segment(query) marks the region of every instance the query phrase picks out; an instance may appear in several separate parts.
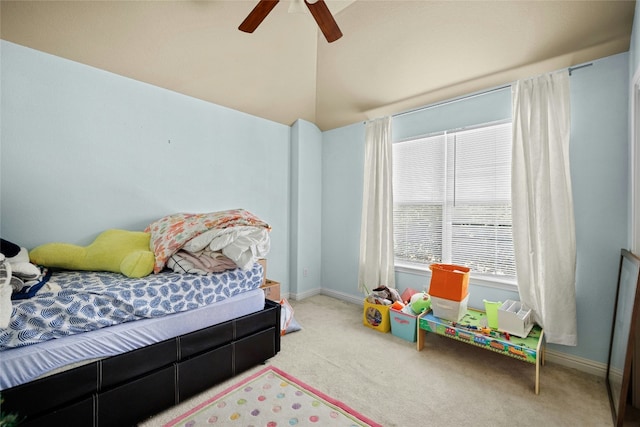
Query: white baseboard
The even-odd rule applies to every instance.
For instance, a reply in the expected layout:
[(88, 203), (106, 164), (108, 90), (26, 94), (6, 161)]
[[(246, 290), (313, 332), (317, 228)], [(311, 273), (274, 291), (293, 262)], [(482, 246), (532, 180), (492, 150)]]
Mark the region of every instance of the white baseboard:
[(320, 294), (332, 297), (341, 300), (360, 305), (362, 306), (363, 304), (364, 297), (356, 297), (352, 295), (344, 293), (323, 288), (317, 288), (311, 290), (300, 293), (289, 293), (288, 298), (295, 301), (298, 300), (302, 300), (309, 297)]
[(288, 298), (295, 301), (303, 300), (303, 299), (311, 297), (315, 295), (321, 294), (322, 292), (320, 288), (316, 288), (311, 290), (300, 293), (289, 293), (287, 294), (287, 298)]
[(323, 288), (320, 293), (323, 295), (326, 295), (338, 299), (352, 303), (362, 306), (364, 305), (364, 296), (358, 297), (348, 294), (328, 289)]
[(606, 376), (607, 364), (560, 352), (547, 349), (545, 353), (545, 360), (554, 363), (590, 374), (603, 378)]

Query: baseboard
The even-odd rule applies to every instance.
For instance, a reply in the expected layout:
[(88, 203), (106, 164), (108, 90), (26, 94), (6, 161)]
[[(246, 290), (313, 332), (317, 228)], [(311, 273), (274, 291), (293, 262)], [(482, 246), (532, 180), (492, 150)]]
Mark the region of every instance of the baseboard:
[(352, 303), (357, 304), (361, 306), (363, 305), (364, 297), (357, 297), (350, 294), (345, 293), (323, 288), (318, 288), (300, 293), (287, 293), (289, 299), (296, 301), (302, 300), (309, 297), (320, 294), (332, 297), (341, 300)]
[(340, 292), (324, 288), (322, 288), (320, 294), (328, 296), (338, 299), (352, 303), (362, 306), (364, 305), (364, 296), (360, 297), (353, 296), (353, 295)]
[(322, 292), (320, 288), (316, 288), (311, 290), (300, 293), (293, 293), (289, 292), (287, 297), (292, 300), (297, 301), (314, 296), (315, 295), (321, 294)]
[(554, 363), (581, 371), (604, 379), (606, 375), (607, 365), (603, 363), (560, 352), (547, 349), (545, 352), (545, 360)]

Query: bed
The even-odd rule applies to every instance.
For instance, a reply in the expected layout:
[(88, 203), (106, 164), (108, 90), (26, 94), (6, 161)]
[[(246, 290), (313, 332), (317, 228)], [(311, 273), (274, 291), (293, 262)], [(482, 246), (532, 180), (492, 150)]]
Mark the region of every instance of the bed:
[(111, 272), (53, 270), (48, 280), (55, 285), (54, 290), (44, 289), (31, 298), (14, 302), (10, 328), (0, 328), (0, 394), (2, 398), (2, 413), (17, 413), (22, 426), (58, 425), (75, 426), (122, 426), (133, 425), (276, 355), (280, 350), (280, 304), (266, 299), (260, 286), (265, 280), (263, 264), (245, 258), (243, 266), (214, 273), (192, 274), (164, 268), (170, 260), (168, 255), (157, 272), (143, 278), (130, 278)]

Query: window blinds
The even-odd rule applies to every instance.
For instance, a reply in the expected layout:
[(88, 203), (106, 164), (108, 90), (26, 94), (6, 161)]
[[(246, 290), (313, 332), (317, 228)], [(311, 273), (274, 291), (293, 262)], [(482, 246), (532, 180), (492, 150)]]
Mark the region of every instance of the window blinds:
[(515, 265), (512, 242), (510, 189), (511, 173), (511, 123), (500, 123), (395, 143), (393, 149), (394, 233), (396, 263), (412, 264), (451, 263), (468, 266), (475, 273), (515, 277)]
[(443, 134), (435, 136), (393, 144), (394, 247), (396, 261), (421, 264), (439, 262), (442, 258), (443, 209), (445, 200), (446, 181), (445, 177), (446, 159), (446, 136)]

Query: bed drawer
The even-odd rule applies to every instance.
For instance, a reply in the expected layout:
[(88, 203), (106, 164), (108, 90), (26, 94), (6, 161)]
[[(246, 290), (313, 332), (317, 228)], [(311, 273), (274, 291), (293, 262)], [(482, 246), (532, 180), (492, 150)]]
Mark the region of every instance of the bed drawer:
[(28, 417), (18, 425), (21, 427), (63, 426), (68, 427), (89, 427), (94, 426), (94, 400), (92, 396), (91, 397), (72, 405), (54, 411), (42, 417), (36, 418)]
[(230, 343), (233, 339), (233, 325), (232, 321), (226, 322), (184, 335), (180, 339), (180, 358), (185, 359), (211, 349)]
[(280, 304), (269, 300), (265, 300), (265, 309), (261, 311), (248, 315), (239, 318), (234, 321), (235, 325), (235, 339), (243, 338), (273, 326), (275, 324), (279, 324)]
[(177, 360), (177, 347), (176, 338), (165, 341), (125, 353), (116, 358), (109, 358), (102, 361), (101, 378), (101, 386), (100, 390), (105, 390), (112, 387), (127, 381), (171, 364)]
[(135, 425), (142, 420), (174, 405), (175, 401), (175, 364), (157, 372), (100, 394), (97, 398), (97, 411), (98, 427), (107, 427), (111, 426), (118, 427)]
[(233, 353), (232, 344), (227, 345), (184, 361), (178, 364), (178, 402), (183, 401), (192, 396), (211, 387), (213, 385), (221, 382), (233, 376)]
[(234, 375), (242, 372), (252, 367), (262, 363), (276, 354), (276, 337), (279, 337), (278, 331), (273, 326), (271, 328), (242, 339), (234, 343), (234, 354), (235, 360)]
[(40, 414), (68, 404), (83, 397), (88, 397), (94, 392), (97, 382), (97, 370), (96, 363), (92, 363), (68, 371), (53, 375), (2, 391), (3, 402), (2, 407), (2, 412), (12, 412), (30, 418), (36, 417)]

